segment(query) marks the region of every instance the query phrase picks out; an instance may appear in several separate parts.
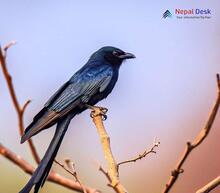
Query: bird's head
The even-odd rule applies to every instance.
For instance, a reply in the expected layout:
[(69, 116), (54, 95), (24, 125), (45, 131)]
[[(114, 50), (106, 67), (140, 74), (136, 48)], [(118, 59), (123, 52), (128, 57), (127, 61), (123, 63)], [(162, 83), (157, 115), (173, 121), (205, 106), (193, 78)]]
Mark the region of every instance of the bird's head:
[(124, 60), (128, 59), (135, 58), (135, 55), (124, 51), (118, 48), (109, 46), (104, 46), (106, 47), (103, 47), (94, 53), (90, 58), (92, 60), (105, 60), (109, 63), (113, 65), (120, 66)]

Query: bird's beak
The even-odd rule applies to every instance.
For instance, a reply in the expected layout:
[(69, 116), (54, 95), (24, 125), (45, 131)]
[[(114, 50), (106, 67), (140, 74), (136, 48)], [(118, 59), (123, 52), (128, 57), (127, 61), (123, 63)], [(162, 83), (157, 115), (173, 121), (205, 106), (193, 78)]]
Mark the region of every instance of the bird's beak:
[(123, 59), (127, 59), (136, 58), (134, 54), (130, 53), (126, 53), (124, 54), (119, 56), (119, 58)]

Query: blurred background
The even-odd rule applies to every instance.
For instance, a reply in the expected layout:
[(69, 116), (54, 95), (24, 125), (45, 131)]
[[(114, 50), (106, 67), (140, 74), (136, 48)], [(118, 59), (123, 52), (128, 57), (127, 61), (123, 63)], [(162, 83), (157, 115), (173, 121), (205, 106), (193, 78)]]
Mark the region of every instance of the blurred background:
[[(141, 193), (157, 193), (161, 192), (169, 178), (171, 172), (184, 149), (186, 141), (193, 140), (205, 123), (216, 96), (216, 79), (215, 74), (220, 71), (220, 13), (216, 10), (220, 3), (216, 0), (210, 1), (163, 1), (159, 3), (155, 1), (95, 1), (77, 1), (66, 0), (62, 1), (0, 0), (1, 18), (0, 41), (2, 45), (12, 40), (19, 42), (8, 51), (8, 68), (13, 77), (13, 81), (19, 101), (22, 105), (28, 98), (32, 100), (25, 113), (25, 125), (29, 124), (34, 116), (42, 107), (46, 100), (86, 62), (91, 54), (102, 46), (111, 45), (135, 54), (137, 58), (126, 62), (121, 68), (119, 80), (112, 94), (98, 105), (109, 108), (108, 118), (105, 124), (111, 139), (112, 149), (117, 161), (128, 159), (137, 155), (145, 149), (151, 147), (155, 137), (159, 138), (161, 145), (157, 150), (157, 154), (152, 154), (138, 162), (121, 166), (120, 171), (121, 181), (130, 192)], [(104, 176), (97, 169), (97, 162), (105, 166), (102, 151), (96, 129), (89, 116), (90, 111), (86, 111), (73, 119), (60, 149), (57, 159), (61, 161), (68, 156), (74, 161), (79, 177), (85, 184), (102, 190), (106, 193), (113, 193), (111, 189), (106, 186), (107, 182)], [(171, 192), (176, 193), (189, 193), (195, 191), (219, 175), (220, 171), (219, 141), (220, 137), (220, 119), (218, 114), (210, 134), (203, 144), (193, 151), (183, 167), (185, 171), (174, 186)], [(27, 143), (20, 145), (20, 138), (18, 131), (17, 117), (1, 71), (0, 76), (0, 115), (1, 129), (0, 142), (27, 160), (34, 165)], [(25, 184), (30, 177), (15, 165), (0, 156), (0, 192), (9, 193), (18, 192)], [(176, 8), (183, 9), (211, 9), (211, 19), (177, 19), (173, 12)], [(34, 137), (34, 142), (42, 158), (55, 130), (51, 128)], [(73, 192), (60, 186), (47, 182), (41, 191), (43, 193), (68, 193)], [(163, 19), (162, 15), (168, 9), (173, 14), (172, 18)], [(66, 176), (71, 177), (58, 166), (54, 166), (56, 171)], [(219, 186), (213, 193), (220, 192)]]

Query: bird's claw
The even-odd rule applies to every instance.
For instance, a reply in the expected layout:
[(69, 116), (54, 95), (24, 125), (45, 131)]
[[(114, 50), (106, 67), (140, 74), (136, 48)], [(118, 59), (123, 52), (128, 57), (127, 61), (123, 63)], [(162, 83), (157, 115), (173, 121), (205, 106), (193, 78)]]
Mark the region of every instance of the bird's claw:
[(102, 119), (104, 122), (107, 118), (107, 115), (105, 114), (103, 116), (102, 114)]
[(103, 114), (106, 114), (108, 111), (108, 109), (103, 107), (98, 107)]
[(97, 106), (93, 106), (87, 105), (88, 108), (92, 109), (91, 114), (90, 112), (90, 117), (93, 118), (97, 116), (101, 116), (100, 115), (102, 116), (102, 120), (105, 121), (107, 119), (107, 115), (106, 114), (108, 110), (107, 108)]

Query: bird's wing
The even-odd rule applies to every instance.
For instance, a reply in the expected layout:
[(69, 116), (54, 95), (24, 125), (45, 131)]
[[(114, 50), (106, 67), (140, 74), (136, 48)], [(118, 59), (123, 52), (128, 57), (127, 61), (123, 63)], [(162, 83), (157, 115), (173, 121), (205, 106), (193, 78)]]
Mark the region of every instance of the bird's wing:
[(44, 107), (48, 107), (52, 102), (53, 104), (54, 99), (55, 101), (57, 97), (68, 87), (69, 83), (69, 81), (68, 81), (60, 87), (49, 99), (45, 104)]
[(77, 73), (54, 94), (48, 101), (43, 109), (34, 117), (33, 121), (26, 129), (21, 141), (23, 142), (39, 132), (43, 129), (48, 127), (58, 119), (64, 116), (78, 105), (83, 102), (83, 103), (87, 103), (91, 97), (93, 95), (98, 92), (103, 92), (110, 82), (114, 71), (110, 68), (105, 66), (98, 68), (89, 68), (81, 73)]
[(112, 68), (104, 66), (105, 67), (95, 68), (90, 68), (79, 75), (77, 75), (78, 78), (73, 79), (73, 81), (69, 83), (69, 84), (63, 91), (51, 104), (49, 109), (50, 109), (58, 113), (65, 113), (65, 111), (68, 111), (75, 106), (75, 101), (79, 101), (79, 100), (84, 103), (87, 103), (91, 97), (93, 95), (98, 92), (103, 92), (110, 82), (113, 74), (113, 72)]

